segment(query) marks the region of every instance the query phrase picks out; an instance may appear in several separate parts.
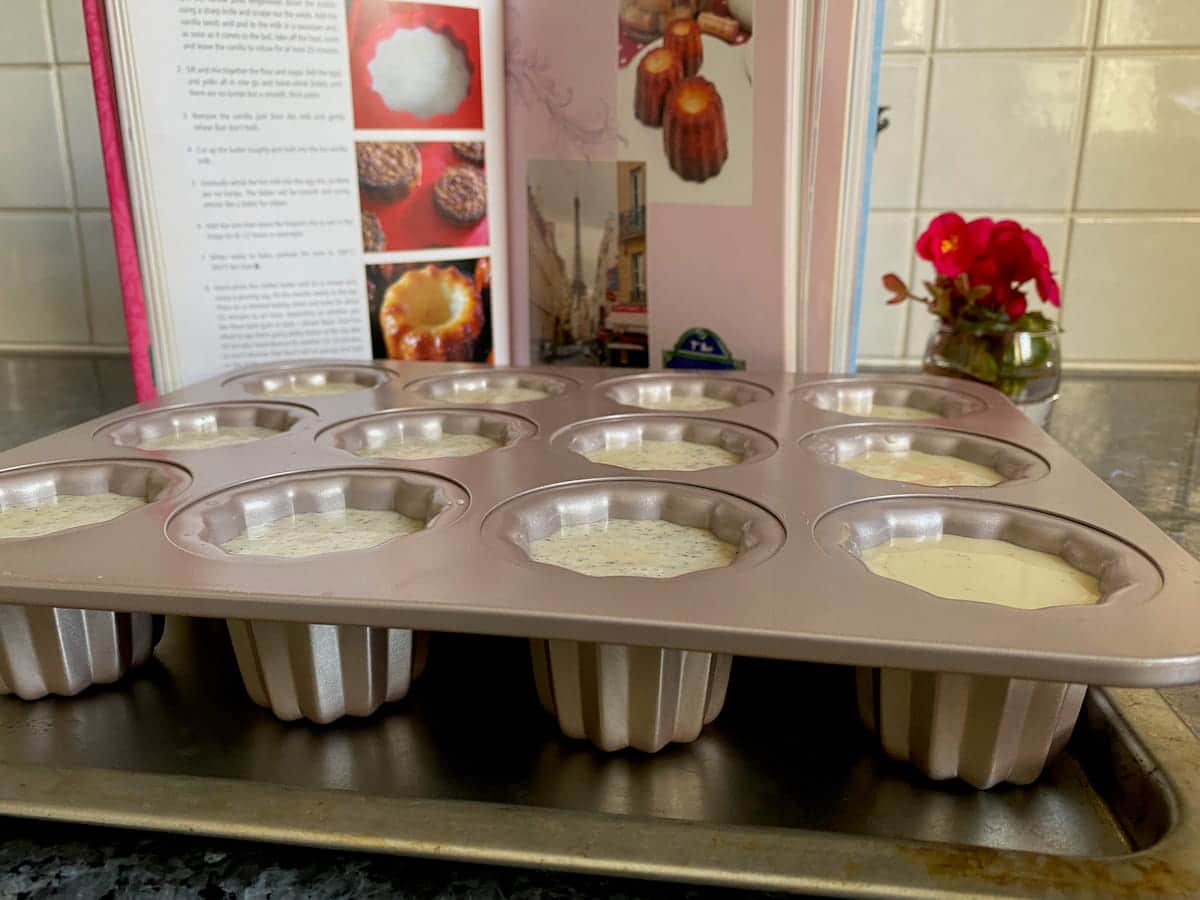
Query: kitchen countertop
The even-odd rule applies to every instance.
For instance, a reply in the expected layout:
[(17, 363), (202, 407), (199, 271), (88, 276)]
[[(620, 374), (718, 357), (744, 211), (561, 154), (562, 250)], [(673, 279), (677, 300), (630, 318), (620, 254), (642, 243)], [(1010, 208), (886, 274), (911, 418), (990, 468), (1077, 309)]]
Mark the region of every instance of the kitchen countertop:
[[(735, 893), (730, 891), (236, 842), (0, 819), (0, 898), (163, 896), (175, 898), (274, 897), (538, 897), (717, 897)], [(1067, 377), (1050, 426), (1051, 433), (1102, 478), (1194, 555), (1200, 555), (1200, 376), (1162, 377), (1079, 376)], [(111, 358), (0, 356), (0, 450), (120, 408), (133, 400), (127, 359)], [(1200, 740), (1200, 686), (1161, 692)]]

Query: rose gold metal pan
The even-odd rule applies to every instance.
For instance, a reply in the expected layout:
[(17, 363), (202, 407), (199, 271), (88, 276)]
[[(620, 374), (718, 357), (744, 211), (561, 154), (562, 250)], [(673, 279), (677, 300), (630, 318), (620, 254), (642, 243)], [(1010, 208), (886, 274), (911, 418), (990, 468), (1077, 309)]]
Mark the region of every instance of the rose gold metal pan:
[[(764, 374), (651, 373), (615, 376), (612, 370), (563, 369), (496, 370), (439, 364), (307, 364), (224, 376), (0, 455), (0, 490), (36, 465), (44, 473), (69, 464), (164, 463), (183, 468), (191, 481), (182, 489), (110, 522), (35, 539), (0, 541), (0, 590), (19, 605), (187, 614), (223, 618), (519, 635), (530, 638), (667, 648), (1074, 683), (1151, 686), (1200, 681), (1200, 565), (995, 393), (970, 383), (918, 377), (832, 379)], [(1102, 578), (1107, 597), (1097, 606), (1023, 611), (941, 599), (870, 575), (854, 552), (886, 537), (887, 508), (902, 503), (909, 534), (947, 531), (1008, 538), (1060, 553)], [(593, 578), (531, 562), (523, 552), (521, 527), (552, 528), (568, 510), (574, 521), (598, 519), (640, 483), (644, 501), (631, 501), (624, 515), (655, 516), (661, 508), (684, 509), (697, 493), (747, 512), (742, 553), (732, 566), (668, 579)], [(285, 514), (299, 487), (317, 478), (368, 483), (379, 475), (428, 486), (439, 497), (426, 530), (365, 550), (293, 560), (231, 558), (213, 543), (253, 505), (253, 515)], [(1011, 479), (994, 487), (936, 489), (869, 479), (831, 464), (839, 442), (880, 440), (880, 430), (930, 450), (959, 447), (976, 458), (993, 452)], [(596, 438), (598, 423), (628, 430), (644, 415), (653, 435), (693, 433), (747, 449), (745, 463), (690, 472), (637, 472), (591, 463), (573, 448)], [(447, 415), (446, 411), (477, 413), (479, 424), (505, 436), (506, 446), (473, 456), (398, 462), (354, 454), (370, 427), (403, 428), (383, 413)], [(146, 451), (130, 445), (130, 435), (155, 433), (173, 418), (188, 423), (200, 407), (279, 423), (285, 430), (267, 440), (200, 451)], [(489, 405), (471, 402), (471, 390), (490, 387), (541, 391), (545, 399)], [(928, 411), (927, 420), (884, 422), (864, 415), (874, 402)], [(640, 408), (680, 396), (702, 407), (688, 413)], [(355, 502), (387, 506), (389, 494), (360, 491)], [(332, 384), (345, 392), (304, 395), (305, 386)], [(254, 403), (298, 406), (281, 412), (238, 406)]]

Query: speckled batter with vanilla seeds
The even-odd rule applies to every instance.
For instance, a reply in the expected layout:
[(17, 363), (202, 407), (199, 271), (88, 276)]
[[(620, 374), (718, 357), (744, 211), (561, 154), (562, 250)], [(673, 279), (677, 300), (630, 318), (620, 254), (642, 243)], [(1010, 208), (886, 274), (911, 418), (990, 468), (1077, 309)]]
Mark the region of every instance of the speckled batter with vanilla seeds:
[(229, 555), (298, 558), (343, 551), (365, 549), (379, 545), (394, 538), (423, 530), (426, 523), (391, 510), (342, 509), (327, 512), (294, 514), (265, 524), (253, 526), (220, 546)]
[(703, 411), (729, 408), (735, 406), (732, 401), (704, 395), (675, 394), (667, 397), (655, 397), (651, 396), (641, 397), (626, 404), (650, 410), (663, 411)]
[(643, 440), (625, 446), (607, 447), (582, 453), (590, 462), (637, 470), (657, 470), (696, 471), (714, 467), (735, 465), (743, 461), (741, 456), (720, 446), (686, 441)]
[(361, 448), (355, 451), (355, 455), (368, 457), (413, 460), (472, 456), (504, 445), (501, 441), (479, 434), (465, 434), (443, 433), (436, 437), (417, 436), (411, 437), (395, 437), (374, 446)]
[(366, 388), (357, 382), (342, 382), (338, 381), (308, 384), (287, 383), (278, 387), (260, 390), (255, 393), (267, 396), (310, 396), (339, 394)]
[(460, 388), (440, 399), (455, 403), (466, 404), (474, 403), (495, 404), (522, 402), (543, 399), (549, 396), (548, 392), (538, 389), (516, 386), (508, 387)]
[(7, 507), (0, 511), (0, 539), (39, 537), (76, 527), (108, 521), (147, 503), (145, 498), (128, 496), (112, 493), (100, 493), (89, 495), (58, 495), (31, 505)]
[(138, 444), (139, 448), (145, 450), (183, 450), (202, 449), (243, 444), (275, 436), (282, 433), (278, 430), (259, 426), (222, 426), (212, 429), (193, 431), (182, 431), (147, 439)]
[(619, 576), (667, 578), (703, 570), (729, 566), (737, 556), (738, 547), (721, 540), (709, 530), (660, 520), (609, 519), (598, 523), (567, 526), (551, 536), (531, 543), (529, 549), (530, 559), (596, 577)]

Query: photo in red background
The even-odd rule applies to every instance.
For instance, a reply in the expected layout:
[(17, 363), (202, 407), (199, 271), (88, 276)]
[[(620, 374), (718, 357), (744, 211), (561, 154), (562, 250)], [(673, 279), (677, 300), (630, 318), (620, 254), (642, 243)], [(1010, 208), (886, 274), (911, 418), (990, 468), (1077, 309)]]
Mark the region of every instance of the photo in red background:
[(386, 201), (370, 197), (360, 191), (361, 209), (377, 216), (385, 238), (384, 252), (447, 247), (465, 247), (486, 246), (490, 240), (487, 214), (475, 224), (461, 225), (450, 221), (438, 210), (434, 201), (434, 186), (447, 168), (454, 166), (473, 167), (484, 173), (486, 186), (486, 169), (462, 158), (447, 141), (431, 143), (417, 143), (421, 158), (422, 171), (420, 184), (401, 200)]
[[(481, 129), (483, 125), (483, 108), (479, 14), (477, 9), (443, 6), (430, 3), (398, 2), (391, 0), (348, 0), (349, 43), (355, 127), (361, 129)], [(400, 29), (423, 28), (446, 35), (463, 51), (470, 73), (467, 94), (455, 111), (426, 118), (389, 108), (372, 86), (372, 78), (368, 66), (375, 55), (378, 44)]]

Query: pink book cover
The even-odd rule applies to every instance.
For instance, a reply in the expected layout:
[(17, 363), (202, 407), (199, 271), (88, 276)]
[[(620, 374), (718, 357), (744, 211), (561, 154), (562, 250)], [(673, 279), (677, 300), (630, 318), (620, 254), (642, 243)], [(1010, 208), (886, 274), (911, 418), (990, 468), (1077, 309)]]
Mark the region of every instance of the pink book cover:
[(156, 396), (150, 352), (150, 340), (125, 163), (110, 49), (104, 0), (83, 0), (83, 9), (108, 194), (136, 396), (139, 402)]

